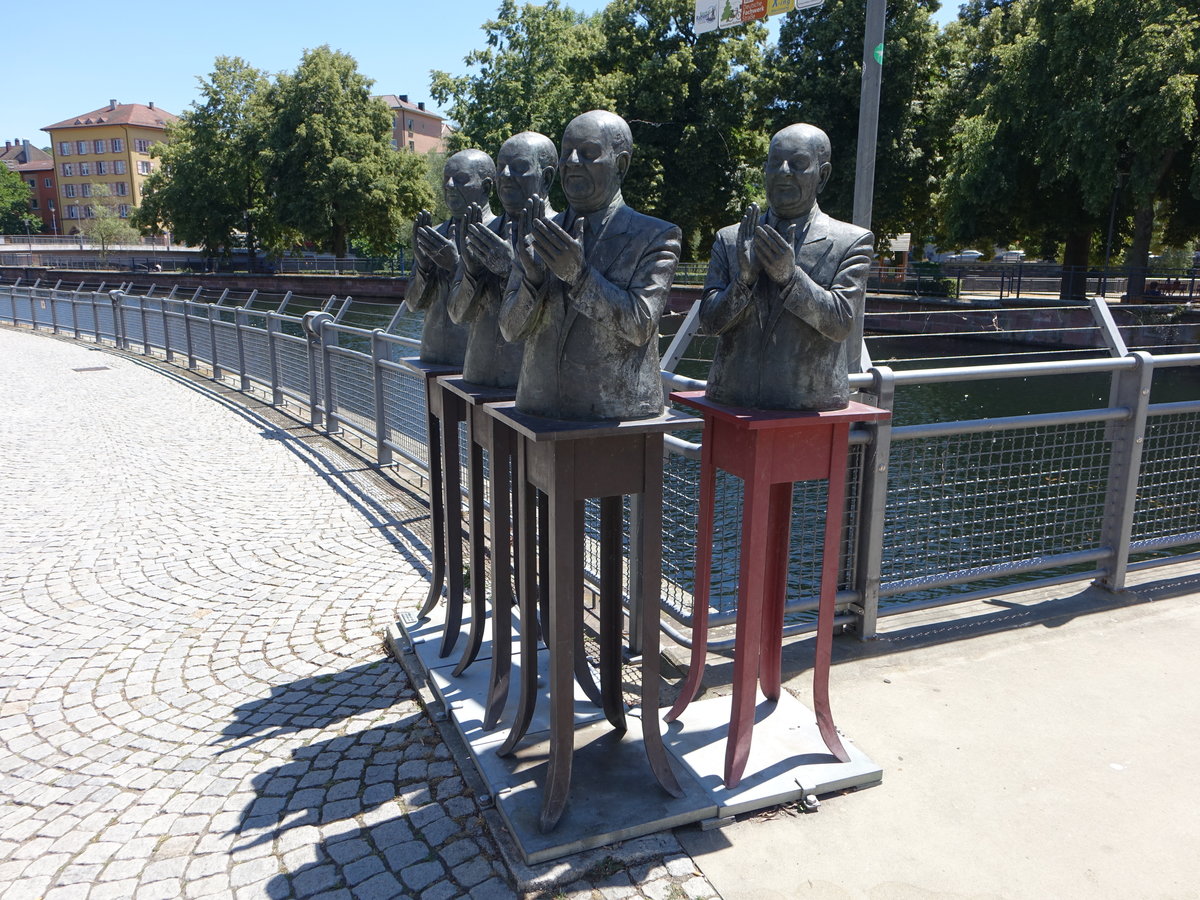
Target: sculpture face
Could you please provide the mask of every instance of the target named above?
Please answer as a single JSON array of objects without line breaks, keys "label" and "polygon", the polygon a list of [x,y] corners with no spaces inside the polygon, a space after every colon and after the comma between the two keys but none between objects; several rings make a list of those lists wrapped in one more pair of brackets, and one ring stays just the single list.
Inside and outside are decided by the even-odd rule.
[{"label": "sculpture face", "polygon": [[618,150],[603,116],[588,113],[578,117],[569,124],[563,136],[559,168],[565,196],[574,210],[584,213],[605,209],[618,194],[630,160],[630,152]]},{"label": "sculpture face", "polygon": [[470,204],[474,203],[486,208],[489,204],[495,168],[487,155],[477,150],[465,150],[455,154],[446,162],[443,174],[443,198],[453,217],[458,218],[465,214]]},{"label": "sculpture face", "polygon": [[823,132],[804,126],[792,126],[777,133],[772,139],[764,170],[766,195],[771,209],[782,218],[795,218],[808,213],[831,173],[831,163],[822,160]]},{"label": "sculpture face", "polygon": [[523,134],[512,137],[503,144],[497,157],[497,191],[504,209],[510,216],[519,213],[529,198],[535,195],[545,197],[548,193],[556,171],[552,162],[547,166],[547,160],[553,160],[555,155],[552,142],[541,135]]}]

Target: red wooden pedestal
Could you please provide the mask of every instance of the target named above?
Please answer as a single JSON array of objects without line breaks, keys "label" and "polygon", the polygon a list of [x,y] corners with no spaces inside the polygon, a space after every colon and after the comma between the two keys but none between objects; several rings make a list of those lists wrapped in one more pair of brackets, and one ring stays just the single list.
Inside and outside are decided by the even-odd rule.
[{"label": "red wooden pedestal", "polygon": [[764,696],[773,701],[780,697],[782,644],[793,482],[827,478],[828,486],[814,670],[814,707],[819,729],[828,749],[843,763],[849,760],[832,719],[828,691],[850,424],[889,418],[890,412],[856,402],[841,410],[805,412],[742,409],[711,402],[698,391],[672,393],[672,400],[702,412],[705,424],[701,468],[701,489],[698,519],[690,670],[678,700],[666,718],[669,723],[679,716],[698,692],[705,663],[716,471],[722,469],[743,479],[744,495],[732,690],[733,698],[727,741],[724,778],[727,789],[735,787],[742,778],[748,758],[755,716],[756,693],[760,682]]}]

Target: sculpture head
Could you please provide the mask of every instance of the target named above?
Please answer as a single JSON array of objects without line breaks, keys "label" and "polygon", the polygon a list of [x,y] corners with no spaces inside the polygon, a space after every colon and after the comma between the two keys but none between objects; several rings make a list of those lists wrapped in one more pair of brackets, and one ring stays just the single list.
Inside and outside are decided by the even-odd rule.
[{"label": "sculpture head", "polygon": [[769,206],[779,217],[791,219],[806,215],[811,209],[818,195],[828,181],[832,168],[830,161],[831,151],[828,136],[820,129],[812,125],[800,123],[783,128],[772,137],[764,170],[765,189]]},{"label": "sculpture head", "polygon": [[563,135],[559,165],[564,194],[573,209],[581,214],[607,208],[620,193],[620,188],[629,166],[633,148],[632,135],[626,121],[612,112],[594,110],[578,116],[569,123]]},{"label": "sculpture head", "polygon": [[473,202],[486,210],[489,206],[489,199],[495,179],[495,166],[490,156],[478,149],[467,149],[454,154],[446,161],[443,173],[443,196],[453,218],[462,217]]},{"label": "sculpture head", "polygon": [[504,210],[511,216],[519,213],[529,198],[535,195],[546,197],[554,180],[558,161],[558,153],[551,140],[542,134],[526,131],[510,137],[501,147],[496,159],[497,179],[497,192]]}]

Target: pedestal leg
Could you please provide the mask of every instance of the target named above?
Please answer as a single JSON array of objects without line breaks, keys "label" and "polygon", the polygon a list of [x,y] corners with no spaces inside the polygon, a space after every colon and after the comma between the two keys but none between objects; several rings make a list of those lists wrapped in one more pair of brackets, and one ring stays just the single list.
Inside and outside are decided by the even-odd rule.
[{"label": "pedestal leg", "polygon": [[620,496],[600,498],[600,673],[602,706],[607,720],[620,731],[626,730],[625,709],[622,694],[622,562],[623,558],[621,544],[622,504]]},{"label": "pedestal leg", "polygon": [[769,502],[770,486],[767,474],[751,466],[752,476],[746,479],[743,505],[742,556],[740,561],[733,675],[732,679],[733,695],[725,758],[725,784],[727,788],[735,788],[740,781],[747,762],[753,731],[761,653],[761,637],[763,628],[769,521]]},{"label": "pedestal leg", "polygon": [[490,475],[492,502],[491,529],[492,564],[492,656],[488,694],[483,725],[484,731],[489,731],[497,725],[508,696],[511,668],[512,620],[512,572],[510,551],[512,511],[510,503],[510,489],[512,450],[512,432],[504,426],[494,422],[490,464]]},{"label": "pedestal leg", "polygon": [[819,730],[828,749],[840,762],[849,762],[849,755],[842,744],[834,723],[830,707],[828,690],[833,638],[833,621],[835,613],[841,537],[845,501],[848,425],[839,425],[830,429],[831,446],[827,498],[826,522],[823,551],[817,633],[814,664],[814,706]]},{"label": "pedestal leg", "polygon": [[549,501],[550,569],[549,665],[550,673],[550,753],[539,826],[544,832],[553,829],[565,808],[569,793],[573,757],[575,656],[577,613],[582,591],[582,570],[580,555],[575,552],[576,534],[582,535],[582,504],[574,499],[574,448],[568,445],[555,448],[554,482]]},{"label": "pedestal leg", "polygon": [[692,644],[688,671],[683,685],[674,705],[665,718],[665,722],[672,722],[682,713],[699,692],[705,666],[707,650],[709,604],[714,517],[716,469],[713,460],[713,446],[717,439],[715,422],[710,418],[706,422],[701,454],[700,489],[696,535],[692,621]]},{"label": "pedestal leg", "polygon": [[585,568],[585,536],[582,524],[585,512],[585,501],[578,499],[576,514],[580,523],[578,530],[574,533],[571,547],[575,568],[580,574],[579,585],[573,599],[575,623],[573,632],[574,650],[574,670],[576,682],[580,685],[586,697],[597,707],[603,707],[600,689],[595,680],[588,662],[584,634],[583,584],[582,574]]},{"label": "pedestal leg", "polygon": [[487,615],[487,594],[485,552],[485,527],[483,461],[483,448],[476,440],[474,410],[468,410],[467,420],[468,472],[468,526],[470,561],[471,620],[464,652],[453,672],[454,677],[460,676],[476,658],[482,643]]},{"label": "pedestal leg", "polygon": [[537,490],[526,480],[527,462],[527,443],[522,439],[517,441],[517,469],[514,477],[518,485],[519,552],[522,560],[522,580],[518,591],[521,617],[520,644],[520,674],[518,703],[509,734],[497,752],[501,756],[510,755],[527,731],[533,715],[537,699],[538,655],[538,593],[536,581],[537,565],[537,530],[535,526],[535,511],[538,503]]},{"label": "pedestal leg", "polygon": [[639,550],[642,605],[641,609],[643,642],[641,672],[641,707],[643,740],[650,766],[659,784],[673,797],[683,797],[683,791],[673,771],[662,739],[659,706],[660,659],[660,636],[662,520],[663,470],[663,442],[661,434],[645,436],[644,465],[643,519],[640,531],[641,546]]},{"label": "pedestal leg", "polygon": [[760,643],[762,651],[759,675],[763,693],[768,700],[778,701],[781,690],[781,666],[784,611],[786,600],[793,486],[790,481],[771,484],[769,501],[767,560],[768,568],[765,579],[765,592]]},{"label": "pedestal leg", "polygon": [[549,556],[550,550],[549,523],[549,498],[544,494],[539,492],[537,496],[537,565],[538,617],[536,622],[541,640],[548,645],[550,592],[549,585]]},{"label": "pedestal leg", "polygon": [[[427,454],[429,465],[431,520],[430,526],[432,539],[430,588],[425,601],[418,613],[418,618],[424,618],[430,614],[439,600],[445,579],[445,535],[440,428],[439,419],[433,412],[427,396],[426,412],[427,416]],[[435,390],[428,381],[426,381],[427,390]]]},{"label": "pedestal leg", "polygon": [[449,584],[445,624],[439,658],[445,658],[450,654],[458,639],[461,628],[463,599],[462,520],[461,480],[458,425],[462,418],[459,401],[450,392],[442,390],[435,382],[430,382],[431,389],[441,391],[442,416],[441,429],[441,442],[443,467],[446,576]]}]

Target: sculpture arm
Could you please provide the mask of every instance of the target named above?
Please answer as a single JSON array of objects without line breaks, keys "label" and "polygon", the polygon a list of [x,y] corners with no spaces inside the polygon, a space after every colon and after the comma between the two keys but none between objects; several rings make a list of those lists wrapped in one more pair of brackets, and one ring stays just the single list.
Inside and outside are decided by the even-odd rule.
[{"label": "sculpture arm", "polygon": [[548,302],[548,279],[540,285],[533,285],[526,276],[524,269],[519,260],[514,262],[505,287],[499,317],[500,332],[506,341],[513,342],[524,340],[540,331],[544,323],[546,306]]},{"label": "sculpture arm", "polygon": [[461,261],[455,273],[447,303],[447,311],[452,321],[457,325],[474,321],[480,313],[490,292],[488,288],[500,279],[487,270],[475,275],[471,275]]},{"label": "sculpture arm", "polygon": [[828,289],[818,285],[798,264],[790,282],[783,287],[784,309],[798,317],[832,341],[843,341],[849,336],[856,315],[860,314],[864,304],[866,282],[870,266],[874,240],[872,233],[864,231],[845,253],[839,262],[837,271]]},{"label": "sculpture arm", "polygon": [[713,335],[720,334],[738,323],[752,304],[754,287],[745,285],[737,278],[731,258],[733,248],[719,236],[714,243],[706,276],[699,315],[701,333]]},{"label": "sculpture arm", "polygon": [[638,259],[625,286],[611,281],[590,265],[585,266],[579,277],[567,290],[569,301],[581,313],[634,346],[643,346],[656,336],[660,317],[668,299],[681,246],[681,230],[675,226],[670,226],[653,236]]},{"label": "sculpture arm", "polygon": [[404,301],[406,306],[412,311],[420,311],[430,306],[436,294],[436,275],[433,269],[426,270],[419,267],[415,267],[407,285]]}]

